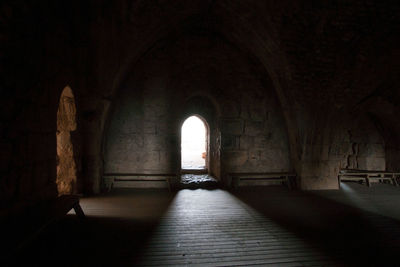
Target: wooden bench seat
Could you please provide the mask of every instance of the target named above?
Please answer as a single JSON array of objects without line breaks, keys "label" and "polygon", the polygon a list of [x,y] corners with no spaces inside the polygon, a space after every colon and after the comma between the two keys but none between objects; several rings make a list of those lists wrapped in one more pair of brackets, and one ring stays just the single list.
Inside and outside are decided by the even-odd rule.
[{"label": "wooden bench seat", "polygon": [[275,172],[273,173],[229,173],[228,175],[232,181],[232,185],[235,189],[241,186],[264,185],[269,184],[272,182],[276,182],[284,184],[290,189],[292,188],[292,179],[296,177],[296,174],[292,173],[282,172]]},{"label": "wooden bench seat", "polygon": [[376,183],[388,181],[390,183],[396,186],[398,185],[397,179],[400,177],[400,173],[383,171],[360,170],[355,170],[343,169],[339,171],[338,178],[339,182],[339,186],[342,181],[354,181],[362,183],[364,183],[364,181],[367,186],[371,186],[372,183]]},{"label": "wooden bench seat", "polygon": [[176,179],[176,174],[145,174],[129,173],[125,174],[111,173],[109,174],[104,174],[104,179],[105,187],[108,191],[114,188],[162,188],[164,187],[171,191],[172,187],[171,185],[173,180]]}]

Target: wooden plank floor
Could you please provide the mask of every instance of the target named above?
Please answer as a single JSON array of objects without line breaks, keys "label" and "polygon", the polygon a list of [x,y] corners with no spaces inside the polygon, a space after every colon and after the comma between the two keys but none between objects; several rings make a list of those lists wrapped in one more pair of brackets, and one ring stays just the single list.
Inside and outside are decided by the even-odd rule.
[{"label": "wooden plank floor", "polygon": [[343,185],[341,190],[304,192],[300,191],[290,191],[284,187],[243,188],[239,191],[209,190],[182,190],[176,193],[171,193],[164,190],[120,190],[104,195],[82,199],[81,204],[87,216],[86,221],[79,221],[73,214],[51,227],[15,260],[14,265],[45,266],[204,266],[248,266],[252,265],[309,266],[398,266],[400,248],[400,188],[387,185],[375,185],[370,188],[361,185],[348,183]]},{"label": "wooden plank floor", "polygon": [[147,244],[140,265],[149,266],[169,265],[174,266],[192,264],[202,266],[226,266],[259,264],[260,265],[275,264],[301,266],[312,264],[316,262],[325,264],[333,261],[308,245],[300,239],[261,214],[226,191],[216,190],[211,191],[199,189],[200,190],[183,190],[178,193],[151,239]]}]

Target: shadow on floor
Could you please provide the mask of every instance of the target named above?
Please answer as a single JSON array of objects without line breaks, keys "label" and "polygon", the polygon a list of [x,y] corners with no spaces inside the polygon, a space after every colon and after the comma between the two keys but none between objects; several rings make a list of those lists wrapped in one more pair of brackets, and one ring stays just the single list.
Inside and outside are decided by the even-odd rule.
[{"label": "shadow on floor", "polygon": [[176,194],[163,191],[138,191],[120,190],[116,193],[112,192],[106,196],[113,198],[119,198],[126,203],[130,196],[135,196],[136,205],[141,206],[142,212],[136,208],[139,213],[155,213],[148,217],[141,215],[135,218],[135,214],[122,214],[126,211],[121,211],[119,216],[111,217],[101,216],[92,216],[91,213],[96,213],[98,207],[88,207],[86,211],[87,218],[81,221],[73,214],[69,214],[63,219],[46,228],[38,238],[17,255],[8,260],[5,266],[124,266],[128,263],[132,264],[140,254],[144,244],[151,235]]},{"label": "shadow on floor", "polygon": [[[312,192],[290,191],[281,187],[270,187],[268,188],[252,188],[242,189],[231,193],[248,205],[302,239],[321,250],[324,254],[337,259],[349,266],[399,266],[400,230],[400,223],[396,220],[379,214],[366,211],[359,208],[332,200]],[[340,195],[342,202],[347,202],[345,195]]]},{"label": "shadow on floor", "polygon": [[[385,216],[385,213],[366,211],[356,203],[352,203],[342,191],[324,191],[312,192],[290,191],[284,187],[245,188],[231,193],[240,201],[231,201],[226,191],[183,191],[179,201],[175,201],[178,197],[170,192],[128,191],[108,194],[86,204],[82,201],[83,208],[88,216],[86,220],[80,221],[72,214],[42,232],[39,238],[13,259],[13,266],[122,266],[133,265],[143,252],[147,244],[160,224],[160,220],[174,206],[172,214],[164,225],[170,227],[182,225],[183,229],[171,229],[171,234],[184,234],[181,239],[193,240],[188,237],[193,233],[206,236],[201,229],[212,230],[211,235],[226,236],[226,241],[240,237],[221,228],[230,226],[235,230],[234,222],[240,221],[243,238],[248,238],[249,230],[258,228],[256,217],[252,217],[252,213],[257,213],[279,225],[289,233],[298,237],[303,241],[332,259],[336,259],[348,266],[398,266],[400,239],[400,224],[398,220]],[[383,194],[382,205],[387,205],[387,192],[374,191],[374,194]],[[400,200],[399,190],[392,190],[390,194],[396,194],[389,201]],[[198,231],[194,231],[189,227],[197,223]],[[398,201],[390,204],[392,209],[396,209]],[[170,238],[166,233],[161,232],[162,238]],[[213,203],[217,207],[214,211],[209,208]],[[213,198],[203,192],[213,192]],[[359,192],[355,191],[349,196],[356,196]],[[269,231],[261,226],[260,232]],[[210,244],[208,240],[203,240],[203,244]],[[241,208],[236,205],[246,206],[251,208]],[[203,199],[202,204],[198,206],[198,201]],[[214,252],[207,256],[213,258]],[[194,236],[193,243],[199,236]],[[232,218],[227,219],[225,213]],[[248,216],[241,221],[243,216]]]}]

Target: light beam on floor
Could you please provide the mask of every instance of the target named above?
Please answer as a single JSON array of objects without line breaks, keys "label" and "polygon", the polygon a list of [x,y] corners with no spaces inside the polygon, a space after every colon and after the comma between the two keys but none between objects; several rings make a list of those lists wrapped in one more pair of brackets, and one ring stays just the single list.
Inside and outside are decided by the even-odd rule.
[{"label": "light beam on floor", "polygon": [[196,190],[181,190],[177,194],[152,237],[145,246],[144,254],[139,263],[140,266],[177,266],[181,265],[216,266],[226,266],[258,264],[277,264],[291,266],[298,264],[302,261],[312,260],[313,261],[326,260],[326,256],[311,247],[296,236],[264,216],[228,192],[221,190],[210,190],[198,189]]}]

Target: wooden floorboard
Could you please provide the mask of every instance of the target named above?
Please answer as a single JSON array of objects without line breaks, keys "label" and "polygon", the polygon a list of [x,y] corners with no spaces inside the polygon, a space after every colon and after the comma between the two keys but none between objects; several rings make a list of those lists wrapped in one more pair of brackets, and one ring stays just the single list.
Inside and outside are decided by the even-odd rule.
[{"label": "wooden floorboard", "polygon": [[[24,254],[20,255],[17,259],[29,259],[29,266],[54,266],[54,262],[61,266],[254,266],[396,266],[400,249],[400,187],[377,184],[370,188],[354,183],[346,183],[338,190],[305,192],[290,190],[282,186],[258,188],[248,188],[230,192],[222,190],[182,190],[174,193],[163,190],[119,190],[103,195],[82,199],[81,204],[87,218],[84,222],[79,221],[72,215],[55,225]],[[65,251],[70,253],[71,257],[65,257]]]},{"label": "wooden floorboard", "polygon": [[194,191],[184,190],[179,192],[154,234],[147,244],[138,265],[151,266],[168,265],[175,266],[179,265],[196,264],[207,266],[224,266],[262,264],[298,265],[310,260],[323,259],[331,260],[320,252],[304,242],[299,238],[265,217],[228,192],[221,190],[198,190]]}]

